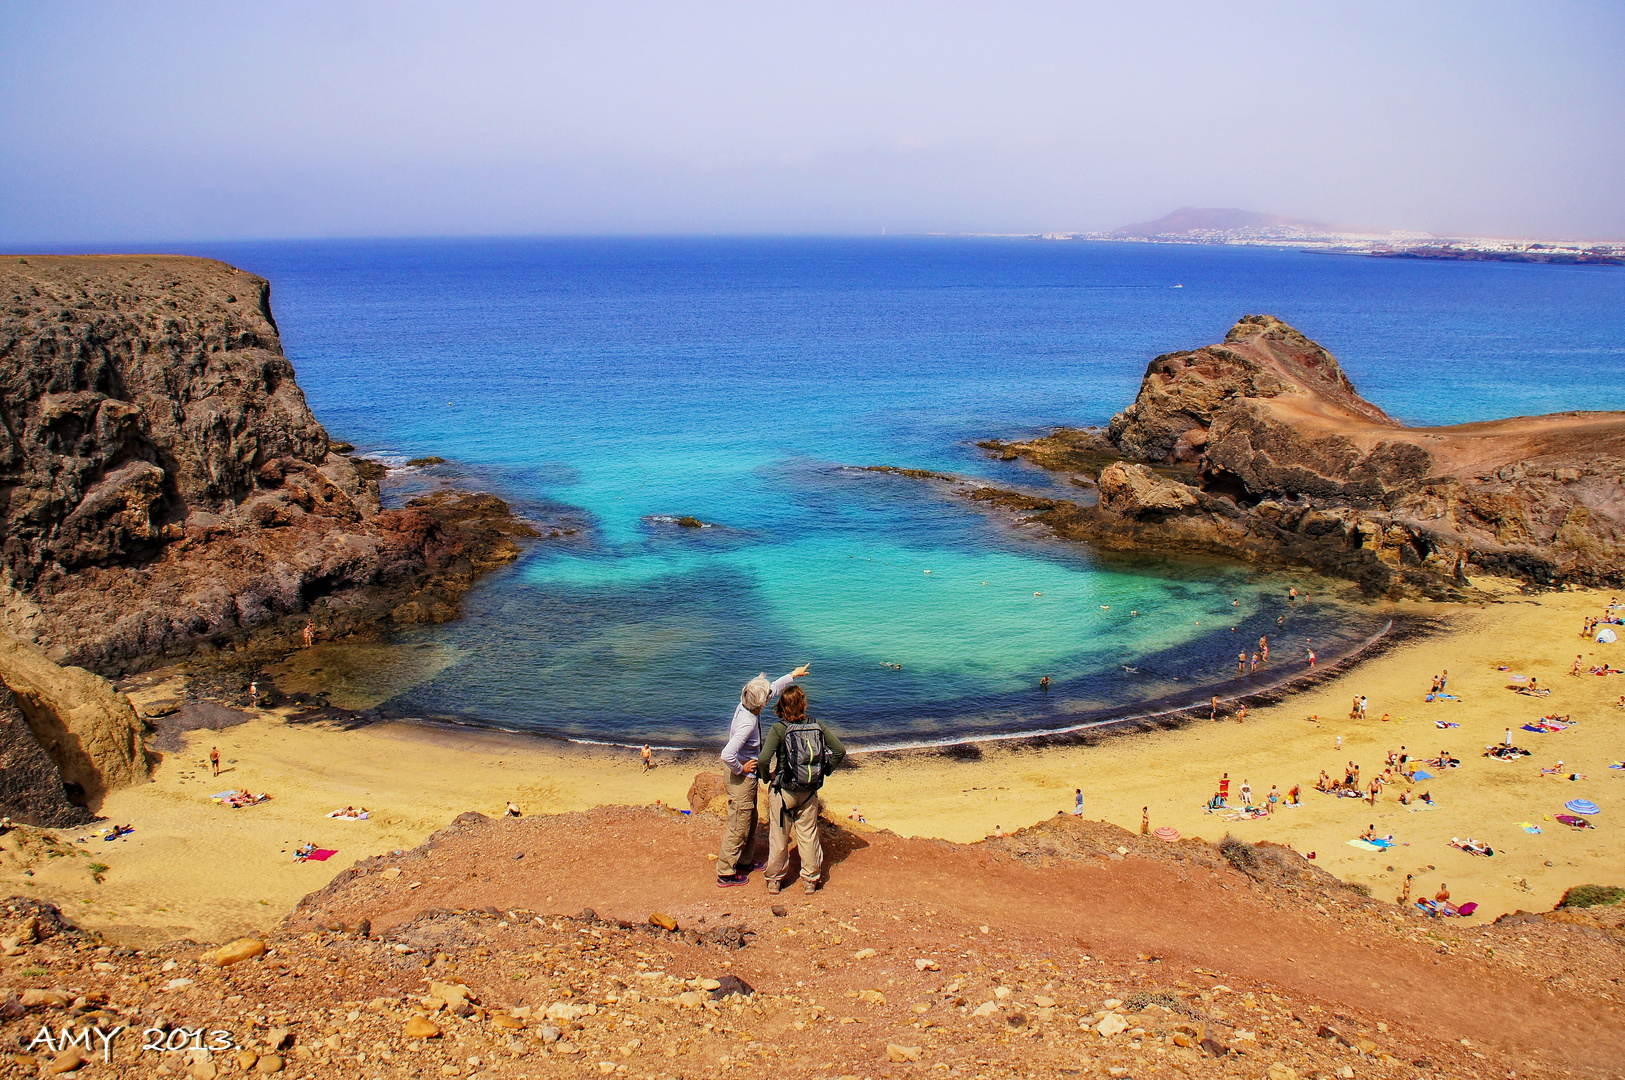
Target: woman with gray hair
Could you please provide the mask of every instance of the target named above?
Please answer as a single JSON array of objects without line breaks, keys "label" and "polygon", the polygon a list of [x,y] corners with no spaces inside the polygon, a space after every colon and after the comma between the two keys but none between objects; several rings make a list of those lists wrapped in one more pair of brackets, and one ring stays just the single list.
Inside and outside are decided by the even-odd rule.
[{"label": "woman with gray hair", "polygon": [[758,783],[756,773],[761,742],[760,713],[766,705],[796,679],[809,673],[810,665],[803,664],[771,684],[763,672],[744,685],[730,725],[729,737],[719,757],[727,768],[726,786],[728,811],[716,866],[718,888],[744,885],[753,866],[757,820]]}]

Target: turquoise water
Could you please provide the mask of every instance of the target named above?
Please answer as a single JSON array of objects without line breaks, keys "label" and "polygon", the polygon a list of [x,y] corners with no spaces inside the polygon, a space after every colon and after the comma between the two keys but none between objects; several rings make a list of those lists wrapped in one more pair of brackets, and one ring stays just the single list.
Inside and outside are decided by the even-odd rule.
[{"label": "turquoise water", "polygon": [[[1333,350],[1366,396],[1410,423],[1445,423],[1571,408],[1625,408],[1625,272],[1610,268],[1427,264],[1240,249],[982,240],[593,239],[216,245],[202,250],[269,278],[282,338],[313,408],[334,435],[384,458],[443,455],[448,478],[497,490],[530,516],[580,526],[570,543],[542,543],[471,593],[463,622],[420,632],[458,660],[385,704],[385,710],[607,740],[692,745],[717,741],[744,679],[809,661],[814,709],[868,745],[1059,728],[1105,710],[1234,687],[1235,652],[1268,631],[1274,645],[1270,678],[1302,669],[1307,642],[1327,656],[1369,636],[1384,620],[1324,598],[1292,606],[1283,597],[1290,579],[1222,565],[1110,559],[1046,539],[916,481],[848,468],[876,463],[935,469],[1041,489],[1051,478],[1019,464],[989,461],[973,443],[1061,424],[1102,423],[1131,399],[1152,355],[1217,340],[1241,313],[1278,314]],[[716,525],[700,531],[675,526],[681,514]]]}]

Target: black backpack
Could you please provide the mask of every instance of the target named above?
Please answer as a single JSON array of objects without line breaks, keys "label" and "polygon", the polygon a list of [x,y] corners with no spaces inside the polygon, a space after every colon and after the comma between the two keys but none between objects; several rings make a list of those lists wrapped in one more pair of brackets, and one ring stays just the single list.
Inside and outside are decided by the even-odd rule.
[{"label": "black backpack", "polygon": [[824,782],[826,771],[827,748],[822,729],[816,722],[808,720],[798,723],[786,724],[782,743],[778,753],[774,784],[779,789],[800,792],[818,791]]}]

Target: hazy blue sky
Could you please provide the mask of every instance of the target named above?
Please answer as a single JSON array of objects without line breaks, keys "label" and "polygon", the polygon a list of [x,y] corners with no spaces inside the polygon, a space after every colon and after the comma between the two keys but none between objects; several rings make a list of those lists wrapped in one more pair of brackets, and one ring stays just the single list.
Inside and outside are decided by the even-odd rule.
[{"label": "hazy blue sky", "polygon": [[859,233],[1075,231],[1153,218],[1181,205],[1240,207],[1356,224],[1497,235],[1625,237],[1625,3],[821,3],[335,3],[64,3],[10,0],[0,5],[0,243],[17,244],[254,237],[677,232]]}]

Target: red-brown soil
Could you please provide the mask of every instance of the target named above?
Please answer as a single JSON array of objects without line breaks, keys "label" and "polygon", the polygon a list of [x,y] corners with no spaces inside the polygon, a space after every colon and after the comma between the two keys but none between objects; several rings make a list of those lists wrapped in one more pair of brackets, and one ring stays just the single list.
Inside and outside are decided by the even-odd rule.
[{"label": "red-brown soil", "polygon": [[[309,899],[290,924],[296,928],[332,919],[369,918],[375,934],[403,926],[428,908],[569,911],[591,906],[599,915],[644,924],[652,911],[670,914],[683,926],[743,924],[759,935],[750,947],[732,956],[732,970],[765,993],[792,993],[804,983],[824,999],[847,991],[917,981],[912,957],[937,957],[943,971],[997,972],[1004,983],[1096,981],[1126,994],[1131,985],[1211,986],[1213,973],[1228,985],[1286,996],[1308,1030],[1316,1027],[1308,1010],[1389,1025],[1385,1046],[1404,1062],[1453,1054],[1462,1070],[1540,1071],[1544,1066],[1614,1076],[1625,1051],[1625,1028],[1618,1011],[1619,942],[1602,931],[1541,922],[1462,933],[1446,923],[1399,916],[1394,905],[1365,899],[1290,853],[1263,859],[1251,876],[1232,867],[1212,845],[1193,840],[1167,845],[1102,824],[1060,818],[1010,838],[969,846],[828,828],[828,881],[824,891],[807,898],[795,887],[774,899],[756,874],[744,888],[718,890],[709,869],[720,822],[658,810],[609,809],[536,820],[470,821],[441,835],[423,850],[391,861],[404,871],[391,881],[371,867]],[[854,927],[839,947],[787,939],[770,908],[776,902],[802,916],[816,912]],[[865,945],[882,951],[868,966],[848,958]]]}]

